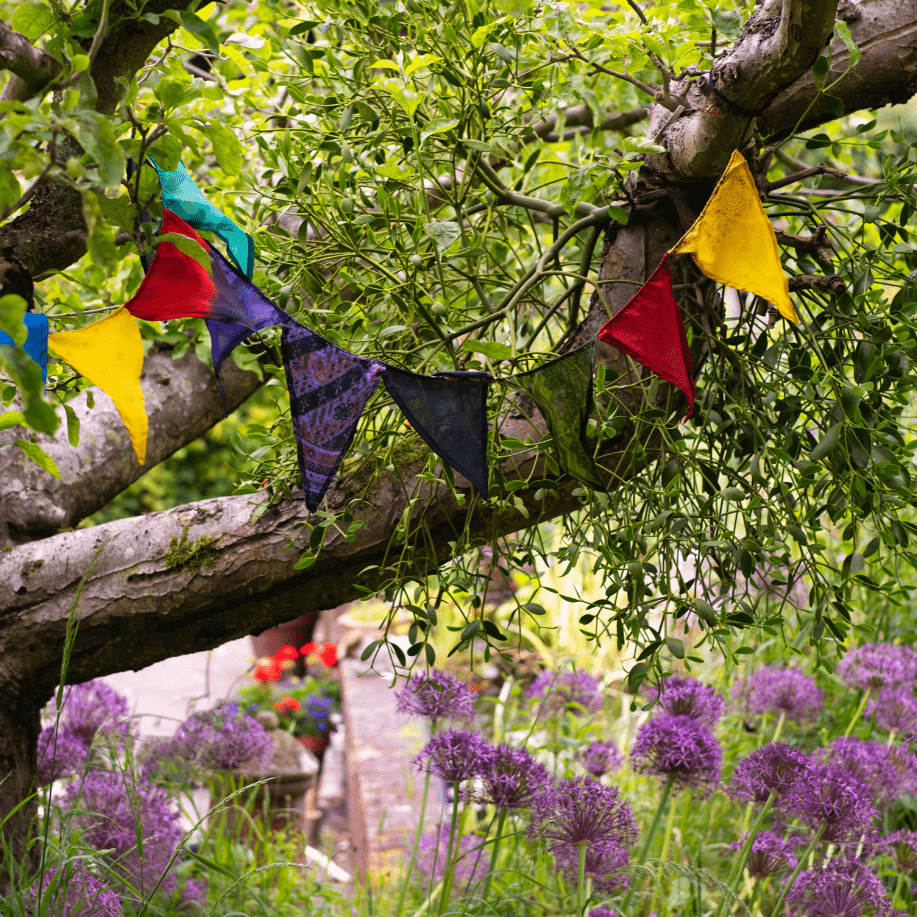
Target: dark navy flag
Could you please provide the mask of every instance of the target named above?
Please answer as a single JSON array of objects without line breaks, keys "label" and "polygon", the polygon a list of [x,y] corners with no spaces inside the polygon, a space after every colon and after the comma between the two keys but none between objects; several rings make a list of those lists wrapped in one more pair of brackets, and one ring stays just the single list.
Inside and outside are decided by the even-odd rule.
[{"label": "dark navy flag", "polygon": [[357,425],[367,402],[375,390],[385,367],[383,363],[358,357],[336,346],[287,316],[282,326],[281,349],[290,398],[291,413],[306,504],[313,513],[320,504],[353,440]]},{"label": "dark navy flag", "polygon": [[486,455],[488,432],[486,412],[487,385],[494,380],[488,372],[446,372],[425,376],[386,366],[383,377],[387,390],[406,417],[415,431],[443,461],[472,482],[486,500],[488,493],[488,468]]}]

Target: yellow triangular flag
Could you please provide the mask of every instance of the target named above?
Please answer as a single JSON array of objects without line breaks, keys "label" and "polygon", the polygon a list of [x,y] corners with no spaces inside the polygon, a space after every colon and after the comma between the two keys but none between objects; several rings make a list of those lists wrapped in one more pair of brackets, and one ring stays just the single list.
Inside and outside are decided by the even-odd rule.
[{"label": "yellow triangular flag", "polygon": [[47,345],[67,363],[101,389],[112,399],[126,427],[140,464],[144,463],[147,438],[148,420],[140,380],[144,356],[141,336],[135,319],[124,306],[98,322],[75,331],[50,334]]},{"label": "yellow triangular flag", "polygon": [[783,316],[794,323],[799,321],[789,296],[788,283],[781,265],[776,237],[773,228],[764,211],[754,181],[743,156],[734,150],[727,167],[701,214],[684,236],[670,252],[677,254],[690,253],[701,270],[710,278],[728,286],[753,293],[773,303]]}]

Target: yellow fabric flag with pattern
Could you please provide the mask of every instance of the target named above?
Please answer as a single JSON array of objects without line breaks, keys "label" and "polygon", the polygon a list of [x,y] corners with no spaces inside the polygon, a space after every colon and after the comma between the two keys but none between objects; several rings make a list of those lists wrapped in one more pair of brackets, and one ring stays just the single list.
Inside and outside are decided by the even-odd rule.
[{"label": "yellow fabric flag with pattern", "polygon": [[124,306],[99,322],[74,331],[49,334],[48,346],[73,368],[108,395],[114,403],[126,427],[140,464],[144,463],[147,439],[148,420],[140,380],[144,355],[141,336],[135,319]]},{"label": "yellow fabric flag with pattern", "polygon": [[756,186],[744,157],[734,150],[727,167],[701,214],[688,231],[670,252],[676,254],[690,253],[701,270],[710,278],[731,287],[753,293],[773,303],[783,316],[794,323],[799,321],[789,295],[788,282],[781,265],[775,232],[762,207]]}]

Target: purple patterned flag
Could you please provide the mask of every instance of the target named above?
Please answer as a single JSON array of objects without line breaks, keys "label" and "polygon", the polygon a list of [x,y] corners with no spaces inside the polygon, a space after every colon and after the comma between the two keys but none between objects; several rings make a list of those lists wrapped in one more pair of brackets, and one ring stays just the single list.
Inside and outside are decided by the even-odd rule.
[{"label": "purple patterned flag", "polygon": [[340,348],[288,317],[282,325],[281,349],[290,398],[292,423],[297,442],[298,457],[306,503],[311,512],[316,511],[353,440],[359,419],[385,367],[383,363],[358,357]]}]

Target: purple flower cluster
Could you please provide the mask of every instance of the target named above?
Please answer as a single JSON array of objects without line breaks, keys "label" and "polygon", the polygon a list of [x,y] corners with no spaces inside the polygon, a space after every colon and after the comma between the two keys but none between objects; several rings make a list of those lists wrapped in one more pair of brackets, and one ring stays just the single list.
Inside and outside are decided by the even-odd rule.
[{"label": "purple flower cluster", "polygon": [[57,726],[47,726],[40,734],[38,744],[38,784],[46,784],[58,778],[75,776],[84,770],[87,765],[94,742],[101,740],[115,741],[118,749],[123,749],[125,740],[131,735],[128,701],[103,681],[92,681],[77,685],[64,687],[62,711]]},{"label": "purple flower cluster", "polygon": [[722,753],[719,743],[702,721],[689,716],[664,714],[651,719],[640,728],[630,756],[638,772],[673,779],[673,789],[694,788],[709,791],[719,782]]},{"label": "purple flower cluster", "polygon": [[799,750],[784,743],[775,742],[766,745],[745,757],[736,764],[729,787],[729,795],[736,800],[764,803],[773,792],[779,797],[785,795],[811,766],[812,762],[810,756]]},{"label": "purple flower cluster", "polygon": [[171,808],[165,791],[141,782],[134,782],[129,774],[91,769],[81,782],[73,782],[66,787],[63,800],[64,809],[73,813],[75,825],[82,829],[85,842],[97,850],[107,852],[115,870],[127,878],[142,895],[149,896],[163,875],[162,889],[166,891],[174,890],[178,882],[167,871],[182,836],[179,813]]},{"label": "purple flower cluster", "polygon": [[862,645],[849,652],[836,666],[836,674],[850,686],[875,692],[885,689],[904,687],[912,693],[917,672],[917,653],[910,647],[888,643]]},{"label": "purple flower cluster", "polygon": [[[436,883],[445,877],[450,829],[450,825],[444,821],[435,829],[422,835],[419,842],[416,865],[419,872]],[[481,839],[473,835],[463,835],[457,839],[457,850],[453,851],[456,859],[455,878],[456,883],[470,883],[476,875],[480,876],[487,868],[486,855],[474,849],[481,843]]]},{"label": "purple flower cluster", "polygon": [[891,852],[899,871],[909,873],[917,868],[917,832],[904,829],[891,833],[883,838],[883,846]]},{"label": "purple flower cluster", "polygon": [[854,859],[836,859],[799,874],[787,898],[793,917],[859,917],[864,914],[885,915],[890,911],[890,900],[880,878],[861,861]]},{"label": "purple flower cluster", "polygon": [[419,770],[426,771],[449,783],[460,783],[470,778],[482,775],[489,765],[494,752],[493,748],[481,739],[477,733],[458,730],[450,730],[433,737],[421,750],[415,760],[415,767]]},{"label": "purple flower cluster", "polygon": [[459,678],[441,670],[431,669],[430,671],[413,676],[408,680],[404,688],[395,692],[397,709],[402,712],[426,717],[434,721],[446,719],[459,719],[470,720],[474,714],[473,700],[475,695]]},{"label": "purple flower cluster", "polygon": [[603,907],[592,909],[589,913],[589,917],[618,917],[615,908]]},{"label": "purple flower cluster", "polygon": [[910,686],[894,686],[888,688],[880,689],[877,696],[869,698],[865,712],[867,716],[871,716],[880,727],[890,732],[896,732],[907,738],[911,738],[917,735],[917,701]]},{"label": "purple flower cluster", "polygon": [[826,762],[834,764],[862,782],[868,789],[877,808],[886,808],[903,794],[909,783],[910,773],[898,766],[899,756],[884,744],[851,737],[838,737],[831,742],[821,755]]},{"label": "purple flower cluster", "polygon": [[544,841],[564,874],[574,882],[578,876],[580,844],[586,844],[586,874],[590,876],[597,891],[607,893],[627,883],[622,871],[629,861],[629,849],[637,838],[637,827],[629,807],[615,788],[606,786],[589,777],[562,780],[550,786],[533,802],[531,822],[527,828],[527,835],[531,841]]},{"label": "purple flower cluster", "polygon": [[585,708],[588,713],[595,713],[601,709],[603,700],[598,681],[591,674],[570,672],[558,673],[547,669],[533,680],[526,691],[526,697],[531,700],[544,700],[543,712],[549,715],[563,711],[580,712],[579,707]]},{"label": "purple flower cluster", "polygon": [[725,709],[725,702],[717,690],[702,683],[696,679],[685,676],[672,675],[661,682],[657,690],[654,685],[648,689],[650,696],[655,695],[661,712],[673,716],[683,716],[696,720],[709,730],[715,729]]},{"label": "purple flower cluster", "polygon": [[804,722],[817,718],[823,707],[823,694],[812,679],[795,669],[782,669],[775,666],[762,666],[733,688],[733,696],[736,701],[743,701],[748,714],[758,715],[770,712],[782,712],[789,721]]},{"label": "purple flower cluster", "polygon": [[223,704],[213,709],[194,714],[178,728],[168,747],[169,756],[194,764],[206,771],[245,769],[256,773],[264,770],[269,765],[273,749],[273,741],[269,733],[253,716],[239,711],[236,704]]},{"label": "purple flower cluster", "polygon": [[598,778],[613,770],[618,770],[623,764],[623,757],[616,744],[604,741],[592,743],[583,750],[580,756],[581,762],[586,771]]},{"label": "purple flower cluster", "polygon": [[123,908],[118,893],[92,871],[85,860],[68,862],[63,868],[53,867],[47,870],[42,883],[41,902],[39,906],[37,892],[33,891],[31,895],[34,901],[31,911],[55,917],[123,917]]},{"label": "purple flower cluster", "polygon": [[505,745],[498,745],[492,750],[481,774],[483,789],[480,799],[502,811],[516,810],[528,807],[536,795],[542,792],[550,782],[550,775],[547,769],[533,758],[525,749],[515,748]]}]

